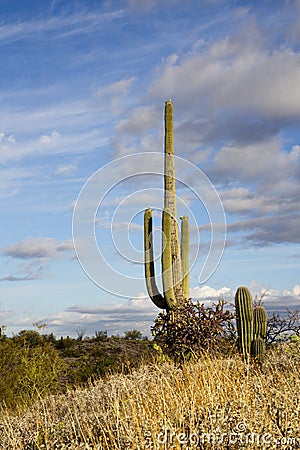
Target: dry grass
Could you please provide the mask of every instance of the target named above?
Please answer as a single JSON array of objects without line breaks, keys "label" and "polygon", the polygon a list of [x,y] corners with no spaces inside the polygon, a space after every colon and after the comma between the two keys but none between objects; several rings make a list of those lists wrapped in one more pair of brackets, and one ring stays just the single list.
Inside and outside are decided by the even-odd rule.
[{"label": "dry grass", "polygon": [[126,375],[117,375],[95,382],[87,388],[70,391],[64,395],[52,396],[40,401],[24,412],[2,411],[0,421],[0,448],[13,450],[32,449],[108,449],[112,450],[165,449],[259,449],[300,449],[300,353],[299,348],[291,354],[284,349],[278,353],[270,353],[262,369],[252,366],[248,370],[237,356],[227,358],[203,356],[200,362],[177,367],[170,362],[145,366]]}]

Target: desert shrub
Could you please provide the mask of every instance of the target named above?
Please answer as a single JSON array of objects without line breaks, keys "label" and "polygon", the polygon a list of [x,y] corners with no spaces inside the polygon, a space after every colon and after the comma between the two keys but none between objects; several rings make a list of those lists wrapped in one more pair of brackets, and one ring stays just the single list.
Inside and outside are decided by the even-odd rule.
[{"label": "desert shrub", "polygon": [[152,361],[154,357],[154,353],[151,341],[139,340],[130,340],[123,338],[113,338],[109,337],[103,340],[94,339],[81,341],[73,340],[73,345],[69,348],[59,347],[59,353],[68,366],[67,376],[64,381],[69,385],[83,385],[91,379],[105,376],[110,373],[115,373],[126,370],[126,366],[136,367],[146,361]]},{"label": "desert shrub", "polygon": [[70,338],[68,335],[65,339],[62,335],[61,338],[55,342],[55,347],[60,350],[65,350],[70,349],[75,347],[76,341],[77,340]]},{"label": "desert shrub", "polygon": [[101,331],[96,331],[95,334],[95,340],[102,342],[102,341],[106,341],[108,337],[106,329],[105,331],[103,330],[99,330]]},{"label": "desert shrub", "polygon": [[26,346],[33,347],[41,345],[43,343],[43,339],[39,332],[35,330],[21,330],[13,339],[19,344]]},{"label": "desert shrub", "polygon": [[59,357],[57,352],[52,346],[47,343],[41,346],[30,347],[11,339],[7,339],[0,342],[0,403],[4,404],[10,407],[14,407],[27,404],[39,397],[43,397],[49,393],[56,392],[59,386],[59,379],[65,369],[65,364]]},{"label": "desert shrub", "polygon": [[267,335],[266,340],[268,347],[275,343],[290,341],[291,337],[300,338],[300,310],[291,311],[287,307],[285,315],[274,314],[269,318],[268,322]]},{"label": "desert shrub", "polygon": [[125,339],[132,340],[138,340],[142,339],[142,333],[138,330],[132,329],[134,330],[129,330],[124,333],[125,335]]},{"label": "desert shrub", "polygon": [[233,316],[228,310],[224,311],[225,301],[219,300],[217,304],[209,307],[199,303],[193,303],[190,299],[172,311],[160,313],[156,319],[151,329],[152,334],[156,343],[160,345],[163,351],[169,356],[178,361],[189,359],[197,359],[203,349],[210,351],[216,350],[219,345],[223,344],[228,328],[232,328],[232,322]]},{"label": "desert shrub", "polygon": [[56,344],[56,339],[55,335],[51,332],[52,333],[44,334],[41,335],[43,340],[46,342],[50,342],[54,344]]}]

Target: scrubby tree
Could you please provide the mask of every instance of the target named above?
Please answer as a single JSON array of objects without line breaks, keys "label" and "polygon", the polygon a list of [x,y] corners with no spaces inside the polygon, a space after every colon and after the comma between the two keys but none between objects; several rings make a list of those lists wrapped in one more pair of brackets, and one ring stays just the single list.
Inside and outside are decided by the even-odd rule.
[{"label": "scrubby tree", "polygon": [[130,340],[138,340],[142,339],[142,334],[139,330],[133,329],[134,330],[129,330],[124,333],[125,335],[125,339]]},{"label": "scrubby tree", "polygon": [[[167,355],[178,361],[182,361],[190,358],[196,359],[201,355],[201,351],[206,350],[211,351],[216,350],[218,346],[227,335],[228,328],[232,328],[232,322],[233,316],[229,310],[225,310],[225,301],[219,300],[215,305],[207,306],[198,302],[194,304],[190,299],[180,305],[173,311],[168,311],[160,313],[157,317],[151,330],[153,336],[155,341]],[[172,314],[172,321],[170,315],[170,314]]]}]

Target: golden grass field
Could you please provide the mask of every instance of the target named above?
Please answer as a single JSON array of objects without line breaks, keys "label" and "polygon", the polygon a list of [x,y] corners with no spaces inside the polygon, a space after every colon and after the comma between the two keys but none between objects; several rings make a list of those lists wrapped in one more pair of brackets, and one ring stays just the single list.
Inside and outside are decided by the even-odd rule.
[{"label": "golden grass field", "polygon": [[21,449],[108,449],[112,450],[167,449],[300,449],[300,353],[298,344],[291,347],[283,346],[269,352],[261,369],[253,364],[247,368],[238,355],[213,357],[204,354],[200,361],[179,366],[169,361],[146,364],[126,374],[111,375],[93,382],[88,387],[69,390],[65,393],[46,397],[19,411],[2,410],[0,422],[0,449]]}]

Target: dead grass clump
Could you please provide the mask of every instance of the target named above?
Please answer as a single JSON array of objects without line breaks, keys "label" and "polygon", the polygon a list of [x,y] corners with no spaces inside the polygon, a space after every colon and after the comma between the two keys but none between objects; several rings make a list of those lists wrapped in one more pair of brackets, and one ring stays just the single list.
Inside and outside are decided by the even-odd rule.
[{"label": "dead grass clump", "polygon": [[213,358],[205,355],[199,362],[176,366],[171,361],[160,364],[146,365],[126,375],[120,374],[95,382],[85,389],[70,390],[65,395],[48,396],[23,413],[2,411],[0,422],[0,448],[16,450],[61,449],[114,449],[118,450],[161,449],[252,449],[300,449],[299,429],[300,417],[300,382],[299,359],[287,356],[280,364],[273,353],[262,368],[252,366],[247,368],[237,355],[231,358]]}]

